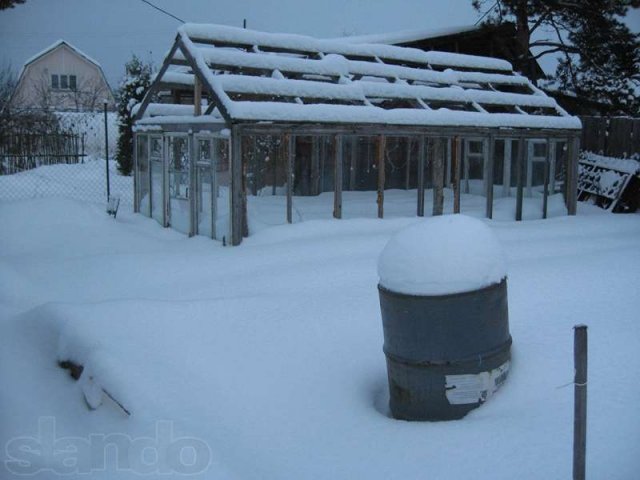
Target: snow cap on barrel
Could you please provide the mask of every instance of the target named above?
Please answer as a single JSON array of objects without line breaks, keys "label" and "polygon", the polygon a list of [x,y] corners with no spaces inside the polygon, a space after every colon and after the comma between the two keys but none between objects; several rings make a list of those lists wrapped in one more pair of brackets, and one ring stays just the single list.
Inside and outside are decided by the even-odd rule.
[{"label": "snow cap on barrel", "polygon": [[484,222],[464,215],[446,215],[426,219],[401,230],[390,239],[379,257],[378,270],[380,286],[395,292],[410,295],[443,295],[466,292],[483,288],[501,282],[506,276],[506,264],[502,250],[497,237]]}]

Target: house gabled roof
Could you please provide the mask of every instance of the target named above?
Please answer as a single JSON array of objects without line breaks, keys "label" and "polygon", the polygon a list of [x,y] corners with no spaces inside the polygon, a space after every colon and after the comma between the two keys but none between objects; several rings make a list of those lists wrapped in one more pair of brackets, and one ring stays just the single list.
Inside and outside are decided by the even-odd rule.
[{"label": "house gabled roof", "polygon": [[513,73],[510,63],[499,59],[376,44],[358,44],[337,40],[323,40],[305,36],[267,33],[217,25],[185,24],[179,28],[175,42],[143,103],[136,113],[137,121],[151,114],[147,110],[149,99],[160,90],[173,89],[193,93],[197,78],[210,102],[204,115],[222,116],[229,124],[242,122],[327,123],[535,128],[580,129],[580,120],[570,116],[526,78]]},{"label": "house gabled roof", "polygon": [[50,45],[46,48],[26,60],[21,69],[18,76],[18,80],[16,83],[16,87],[13,91],[9,103],[12,103],[17,93],[22,82],[23,82],[25,73],[28,67],[37,60],[50,53],[62,46],[66,46],[78,55],[96,66],[112,100],[113,98],[113,94],[100,63],[67,41],[60,39]]},{"label": "house gabled roof", "polygon": [[38,53],[26,60],[23,67],[24,68],[38,59],[62,45],[65,45],[76,53],[81,56],[88,61],[96,65],[97,67],[102,68],[99,62],[94,59],[70,43],[64,40],[60,39]]}]

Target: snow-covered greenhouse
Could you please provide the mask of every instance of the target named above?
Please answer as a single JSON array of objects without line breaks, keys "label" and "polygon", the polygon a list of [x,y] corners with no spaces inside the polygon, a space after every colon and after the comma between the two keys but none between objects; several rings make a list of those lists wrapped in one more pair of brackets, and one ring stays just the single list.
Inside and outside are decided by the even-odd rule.
[{"label": "snow-covered greenhouse", "polygon": [[135,107],[135,209],[188,235],[207,235],[234,245],[266,225],[297,222],[303,219],[439,214],[477,208],[490,218],[506,217],[517,220],[575,213],[580,121],[567,113],[504,60],[375,44],[359,44],[343,40],[325,40],[296,35],[266,33],[217,25],[185,24],[178,29],[177,37],[143,102]]}]

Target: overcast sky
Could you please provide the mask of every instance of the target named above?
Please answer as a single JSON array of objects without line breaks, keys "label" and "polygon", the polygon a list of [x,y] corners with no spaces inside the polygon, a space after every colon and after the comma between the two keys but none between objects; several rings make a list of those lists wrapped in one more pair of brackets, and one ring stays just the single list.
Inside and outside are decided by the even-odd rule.
[{"label": "overcast sky", "polygon": [[[101,63],[111,86],[115,88],[124,70],[124,64],[133,53],[159,64],[172,43],[179,22],[151,8],[140,0],[27,0],[25,4],[9,10],[0,11],[0,66],[9,63],[17,72],[27,59],[60,38],[68,41]],[[277,32],[298,33],[321,37],[331,37],[408,30],[436,29],[474,24],[480,15],[471,7],[471,0],[150,0],[156,5],[187,21],[241,26],[243,19],[247,18],[248,28]],[[626,21],[635,32],[640,31],[640,11],[635,11]],[[547,71],[553,71],[553,61],[547,60],[543,66]]]}]

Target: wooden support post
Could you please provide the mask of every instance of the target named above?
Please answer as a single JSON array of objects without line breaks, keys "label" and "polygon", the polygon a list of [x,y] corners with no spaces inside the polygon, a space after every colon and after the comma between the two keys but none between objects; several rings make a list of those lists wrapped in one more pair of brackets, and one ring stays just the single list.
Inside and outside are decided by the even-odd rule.
[{"label": "wooden support post", "polygon": [[549,191],[550,175],[551,153],[552,149],[555,145],[550,138],[546,138],[546,157],[544,167],[544,182],[542,216],[543,219],[546,219],[548,215],[548,201]]},{"label": "wooden support post", "polygon": [[202,85],[198,76],[194,74],[194,115],[199,117],[202,113],[202,107],[201,103],[202,95]]},{"label": "wooden support post", "polygon": [[504,140],[504,146],[503,167],[504,171],[503,176],[503,196],[507,197],[511,196],[511,177],[512,155],[512,146],[513,140],[509,138]]},{"label": "wooden support post", "polygon": [[574,431],[573,454],[573,480],[585,480],[586,458],[587,385],[587,325],[576,325],[574,328],[574,364],[575,368],[574,389]]},{"label": "wooden support post", "polygon": [[323,193],[325,190],[325,171],[327,156],[327,139],[325,136],[321,136],[318,138],[319,142],[319,158],[320,168],[319,175],[320,173],[319,182],[319,193]]},{"label": "wooden support post", "polygon": [[278,159],[280,155],[280,146],[274,146],[273,136],[269,136],[268,150],[268,154],[270,159],[272,163],[272,196],[275,196],[277,192],[277,169]]},{"label": "wooden support post", "polygon": [[457,214],[460,213],[460,188],[461,166],[461,160],[462,146],[460,137],[456,136],[452,141],[453,188],[453,213]]},{"label": "wooden support post", "polygon": [[333,216],[338,219],[342,218],[342,184],[343,170],[343,139],[342,135],[335,135],[334,140],[334,205]]},{"label": "wooden support post", "polygon": [[140,169],[138,155],[139,143],[138,138],[138,134],[134,133],[133,138],[133,145],[134,173],[133,177],[134,191],[134,213],[139,213],[140,199],[141,198],[140,191]]},{"label": "wooden support post", "polygon": [[242,242],[245,211],[243,194],[242,190],[243,178],[243,167],[241,145],[241,136],[237,127],[233,126],[231,133],[230,156],[231,177],[230,181],[231,193],[230,203],[231,231],[231,244],[235,246]]},{"label": "wooden support post", "polygon": [[469,140],[464,138],[462,144],[463,146],[462,165],[464,185],[464,194],[470,194],[469,177],[470,172],[469,159]]},{"label": "wooden support post", "polygon": [[311,195],[319,195],[320,191],[320,146],[318,141],[320,137],[316,136],[312,136],[311,167]]},{"label": "wooden support post", "polygon": [[566,202],[567,210],[569,215],[576,215],[577,211],[577,195],[578,173],[578,161],[580,149],[580,138],[578,135],[574,135],[569,138],[567,161],[567,167]]},{"label": "wooden support post", "polygon": [[493,210],[493,190],[494,180],[493,182],[494,170],[495,144],[495,138],[491,135],[484,141],[489,143],[485,150],[485,166],[484,171],[486,191],[486,217],[490,219],[492,218]]},{"label": "wooden support post", "polygon": [[211,203],[210,207],[211,211],[211,218],[209,219],[211,223],[211,238],[216,239],[218,238],[217,231],[218,205],[218,178],[217,171],[219,160],[218,142],[227,141],[220,139],[216,139],[214,140],[206,140],[210,145],[209,149],[211,157],[211,162],[210,166],[211,172],[210,176],[211,188],[211,192],[210,199]]},{"label": "wooden support post", "polygon": [[516,210],[516,221],[522,221],[523,204],[524,184],[525,165],[526,145],[526,139],[521,136],[518,140],[517,163],[516,167],[517,185]]},{"label": "wooden support post", "polygon": [[411,162],[411,158],[412,138],[407,136],[406,141],[406,161],[405,168],[406,166],[405,177],[405,190],[410,190],[410,182]]},{"label": "wooden support post", "polygon": [[424,214],[424,203],[425,199],[424,192],[424,180],[425,158],[425,154],[426,150],[425,145],[425,136],[419,137],[418,152],[418,167],[417,190],[417,215],[423,218]]},{"label": "wooden support post", "polygon": [[358,137],[352,136],[350,139],[350,160],[349,183],[349,190],[355,190],[355,184],[357,167],[358,141]]},{"label": "wooden support post", "polygon": [[432,172],[433,178],[433,216],[442,215],[443,213],[444,197],[443,193],[444,173],[444,142],[443,138],[439,137],[433,140],[433,168]]},{"label": "wooden support post", "polygon": [[286,211],[287,223],[292,224],[293,192],[294,173],[293,166],[294,168],[295,145],[295,137],[288,133],[284,135],[284,146],[286,154],[286,176],[287,180],[286,189],[287,200]]},{"label": "wooden support post", "polygon": [[376,153],[378,173],[377,201],[378,211],[378,218],[383,218],[384,212],[384,197],[385,175],[385,161],[386,139],[384,135],[377,136],[377,148]]},{"label": "wooden support post", "polygon": [[169,227],[169,208],[170,204],[169,199],[169,158],[170,154],[169,143],[169,137],[165,135],[162,138],[163,140],[162,162],[162,223],[163,227]]}]

